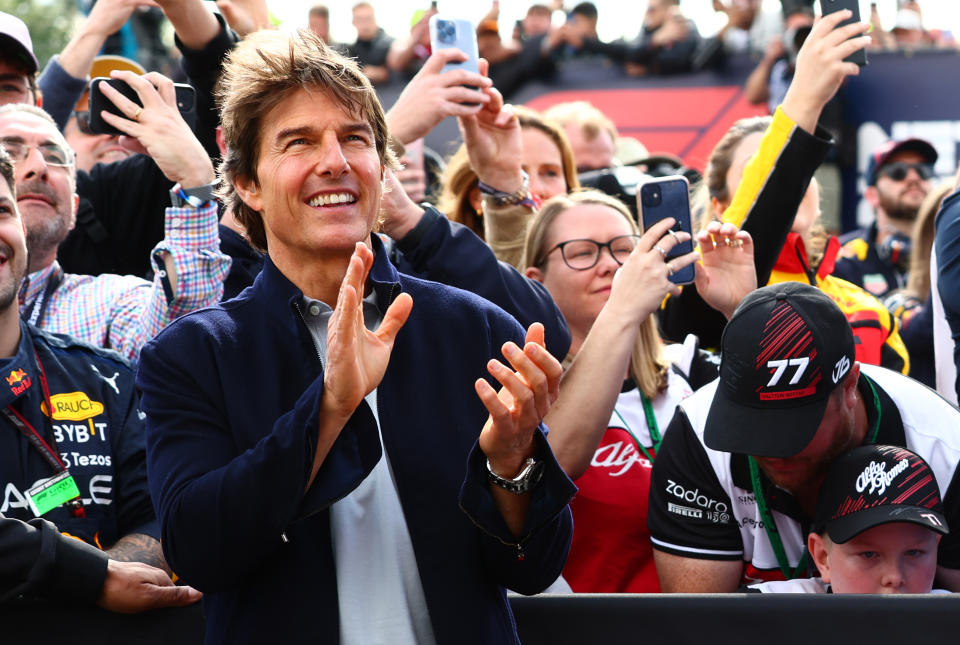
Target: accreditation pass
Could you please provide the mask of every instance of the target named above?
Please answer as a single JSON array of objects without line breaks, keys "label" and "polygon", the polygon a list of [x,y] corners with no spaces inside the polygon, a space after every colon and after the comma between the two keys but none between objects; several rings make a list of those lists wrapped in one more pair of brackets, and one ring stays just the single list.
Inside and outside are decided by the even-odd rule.
[{"label": "accreditation pass", "polygon": [[39,517],[54,508],[79,496],[79,490],[69,471],[65,470],[40,482],[35,486],[27,491],[28,501],[31,509],[35,516]]}]

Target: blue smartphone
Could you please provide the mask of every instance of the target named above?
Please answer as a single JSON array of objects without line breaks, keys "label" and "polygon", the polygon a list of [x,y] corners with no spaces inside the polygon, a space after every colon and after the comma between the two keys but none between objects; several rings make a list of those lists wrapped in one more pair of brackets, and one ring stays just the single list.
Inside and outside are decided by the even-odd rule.
[{"label": "blue smartphone", "polygon": [[459,49],[468,55],[468,60],[458,63],[449,63],[444,67],[443,72],[453,69],[466,69],[473,72],[479,72],[478,61],[478,47],[475,27],[470,21],[462,19],[446,19],[437,14],[432,16],[429,21],[430,38],[432,51],[451,48]]},{"label": "blue smartphone", "polygon": [[[643,230],[647,230],[657,222],[668,217],[676,219],[672,231],[691,233],[691,239],[676,245],[666,257],[667,261],[693,251],[692,228],[689,194],[689,183],[685,176],[675,175],[650,179],[641,185],[638,192],[638,200],[640,208]],[[689,284],[695,280],[695,265],[691,264],[673,273],[668,279],[677,284]]]}]

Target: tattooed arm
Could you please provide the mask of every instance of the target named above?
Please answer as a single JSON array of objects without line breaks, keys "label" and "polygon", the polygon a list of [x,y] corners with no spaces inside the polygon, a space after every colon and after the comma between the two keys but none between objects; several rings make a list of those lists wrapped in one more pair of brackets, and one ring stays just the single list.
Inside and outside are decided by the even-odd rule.
[{"label": "tattooed arm", "polygon": [[121,538],[112,546],[106,550],[107,555],[114,560],[130,562],[141,562],[161,569],[170,575],[171,570],[165,560],[159,541],[151,536],[139,533],[131,533]]}]

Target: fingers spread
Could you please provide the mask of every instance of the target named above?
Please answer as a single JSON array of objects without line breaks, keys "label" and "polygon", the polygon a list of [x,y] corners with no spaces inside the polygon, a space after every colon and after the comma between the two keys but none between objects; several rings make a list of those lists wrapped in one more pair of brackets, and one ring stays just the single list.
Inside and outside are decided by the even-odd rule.
[{"label": "fingers spread", "polygon": [[408,293],[400,293],[389,307],[386,312],[383,320],[376,331],[376,335],[383,341],[388,343],[392,343],[396,335],[408,319],[413,307],[413,299]]}]

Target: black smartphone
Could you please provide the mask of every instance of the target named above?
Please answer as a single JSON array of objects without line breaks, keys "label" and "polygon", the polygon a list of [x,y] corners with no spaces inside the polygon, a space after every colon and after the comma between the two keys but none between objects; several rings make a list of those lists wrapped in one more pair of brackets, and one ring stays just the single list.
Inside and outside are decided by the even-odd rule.
[{"label": "black smartphone", "polygon": [[[647,230],[657,222],[668,217],[675,218],[675,223],[671,230],[675,232],[685,232],[691,235],[691,239],[676,245],[666,257],[667,261],[694,251],[692,239],[692,226],[689,195],[689,183],[685,176],[673,175],[648,180],[641,185],[638,192],[638,198],[643,229]],[[695,266],[691,264],[674,272],[668,279],[677,284],[689,284],[695,280]]]},{"label": "black smartphone", "polygon": [[[107,123],[102,117],[101,112],[106,111],[124,118],[129,118],[120,112],[119,108],[104,96],[100,87],[101,83],[107,83],[127,98],[138,105],[143,105],[134,89],[124,81],[105,77],[98,77],[90,81],[89,90],[90,127],[92,131],[101,134],[120,135],[124,133]],[[196,93],[194,88],[187,84],[175,83],[175,88],[177,107],[187,124],[193,129],[195,124],[196,116],[195,108],[196,100]]]},{"label": "black smartphone", "polygon": [[[837,28],[860,21],[859,0],[820,0],[821,12],[823,16],[842,10],[847,9],[852,12],[851,18],[840,23]],[[845,61],[855,63],[862,67],[868,65],[866,50],[860,49],[844,59]]]}]

